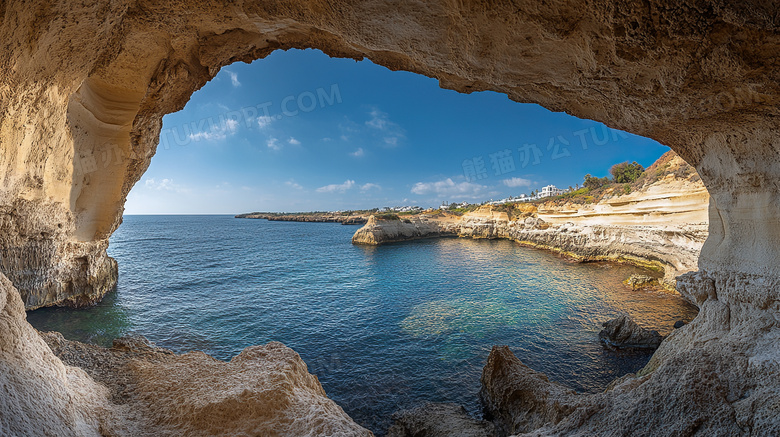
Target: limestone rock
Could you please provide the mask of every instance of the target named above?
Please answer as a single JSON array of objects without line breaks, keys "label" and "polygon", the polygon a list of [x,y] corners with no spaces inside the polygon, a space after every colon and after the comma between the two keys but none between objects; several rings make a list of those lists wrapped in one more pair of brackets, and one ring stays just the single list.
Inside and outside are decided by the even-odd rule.
[{"label": "limestone rock", "polygon": [[0,435],[7,436],[47,435],[66,436],[97,436],[103,433],[111,434],[121,423],[121,419],[114,414],[114,409],[109,399],[109,390],[97,383],[81,369],[64,365],[52,352],[36,331],[26,322],[24,306],[18,293],[7,278],[0,273],[0,385],[2,392],[0,396]]},{"label": "limestone rock", "polygon": [[494,428],[492,423],[471,418],[462,406],[451,404],[429,403],[414,409],[401,411],[393,415],[394,424],[388,430],[387,437],[494,437]]},{"label": "limestone rock", "polygon": [[[642,435],[665,436],[690,435],[745,435],[770,436],[780,434],[780,420],[777,415],[780,404],[780,368],[777,357],[780,332],[775,319],[759,307],[749,303],[724,303],[726,295],[734,292],[727,281],[700,272],[683,276],[680,285],[696,296],[710,296],[700,304],[701,312],[686,328],[673,331],[655,352],[647,366],[635,375],[628,375],[615,382],[605,392],[591,395],[580,395],[548,380],[525,366],[506,348],[494,348],[483,371],[481,398],[497,428],[508,434],[519,433],[530,436],[569,435]],[[702,291],[692,290],[700,284],[708,284]]]},{"label": "limestone rock", "polygon": [[120,338],[111,349],[67,341],[58,333],[39,333],[26,322],[24,308],[18,293],[4,276],[0,276],[0,435],[7,436],[48,435],[81,437],[102,435],[121,436],[239,435],[300,436],[330,435],[371,436],[370,432],[357,425],[325,394],[316,377],[308,373],[306,366],[296,353],[279,343],[249,347],[227,364],[198,352],[180,355],[155,347],[143,337]]},{"label": "limestone rock", "polygon": [[634,290],[640,289],[647,288],[657,287],[659,284],[658,279],[647,275],[634,274],[624,281],[623,282]]},{"label": "limestone rock", "polygon": [[65,340],[60,333],[40,333],[43,338],[59,358],[67,364],[82,368],[97,381],[108,387],[113,401],[127,412],[124,420],[130,432],[119,432],[119,435],[146,435],[150,436],[207,435],[319,436],[324,435],[371,436],[370,432],[354,423],[342,409],[327,397],[316,377],[308,373],[306,365],[295,352],[279,343],[248,347],[229,362],[222,362],[198,351],[178,355],[154,345],[141,335],[116,339],[111,349]]},{"label": "limestone rock", "polygon": [[637,324],[626,314],[623,314],[618,317],[609,321],[602,323],[604,328],[599,334],[600,340],[609,346],[619,348],[635,348],[656,349],[664,339],[656,330],[649,330],[641,327]]},{"label": "limestone rock", "polygon": [[574,411],[577,406],[576,393],[572,390],[550,381],[544,374],[533,371],[517,359],[506,346],[494,346],[488,358],[481,377],[482,387],[479,395],[485,412],[485,419],[493,421],[500,436],[528,432],[530,432],[549,424],[556,424]]},{"label": "limestone rock", "polygon": [[[572,222],[551,224],[540,218],[535,208],[523,212],[511,218],[504,212],[498,212],[487,206],[459,217],[446,215],[433,217],[424,215],[412,217],[408,223],[398,220],[369,219],[368,223],[354,234],[352,243],[374,245],[416,239],[454,236],[483,239],[503,238],[513,240],[525,245],[551,250],[582,261],[608,261],[625,262],[664,271],[661,286],[674,292],[675,278],[680,274],[695,270],[699,253],[707,233],[704,225],[653,226],[583,224]],[[669,212],[667,219],[673,221],[674,212]],[[698,206],[703,212],[707,202]],[[635,201],[642,202],[638,196]],[[576,221],[578,217],[569,217]]]},{"label": "limestone rock", "polygon": [[[780,45],[780,4],[753,0],[737,2],[662,1],[516,2],[354,2],[307,0],[248,2],[7,0],[0,5],[0,269],[20,288],[26,306],[95,301],[111,285],[114,268],[105,255],[105,243],[120,222],[126,196],[148,167],[158,145],[163,115],[176,111],[226,64],[263,58],[277,49],[318,48],[332,56],[371,60],[393,70],[407,70],[438,79],[441,86],[463,92],[489,90],[647,137],[669,146],[697,170],[709,194],[709,234],[698,258],[698,273],[687,273],[677,282],[680,293],[700,305],[699,317],[663,342],[640,377],[626,381],[562,418],[574,406],[558,387],[545,399],[544,380],[519,371],[533,388],[514,406],[524,430],[542,426],[533,433],[592,435],[686,435],[778,435],[780,256],[780,71],[775,64]],[[63,366],[45,351],[22,319],[22,301],[6,293],[2,341],[2,386],[15,394],[0,398],[4,433],[23,434],[90,435],[102,430],[104,397],[84,375]],[[584,226],[580,235],[564,237],[572,247],[585,248],[583,257],[616,255],[585,246],[606,234],[609,245],[649,253],[647,244],[599,226]],[[614,133],[593,131],[580,135],[571,146],[596,152]],[[657,243],[696,241],[695,231],[671,229],[666,233],[641,235]],[[487,398],[501,399],[502,384],[489,380]],[[248,364],[259,350],[231,366],[213,368],[225,373]],[[560,233],[540,236],[545,245],[561,247]],[[228,418],[233,405],[227,400],[221,414]],[[184,367],[206,359],[189,356]],[[506,384],[522,391],[506,374]],[[537,406],[530,414],[521,405]],[[163,390],[150,382],[149,391]]]},{"label": "limestone rock", "polygon": [[334,213],[299,213],[295,214],[273,213],[267,213],[256,212],[236,215],[235,218],[254,219],[264,219],[270,221],[314,222],[333,223],[340,223],[346,225],[361,225],[367,223],[367,217],[362,215],[358,215]]},{"label": "limestone rock", "polygon": [[446,224],[442,224],[438,222],[433,222],[424,217],[417,217],[411,220],[391,219],[380,219],[372,215],[368,220],[366,224],[353,235],[352,244],[374,245],[425,238],[456,236],[455,232],[447,228]]}]

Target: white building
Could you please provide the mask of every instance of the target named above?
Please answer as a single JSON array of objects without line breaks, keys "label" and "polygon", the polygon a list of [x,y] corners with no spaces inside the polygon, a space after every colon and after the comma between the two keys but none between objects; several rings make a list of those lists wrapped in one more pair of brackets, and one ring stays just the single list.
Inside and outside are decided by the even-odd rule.
[{"label": "white building", "polygon": [[543,187],[541,191],[538,196],[539,198],[550,197],[560,195],[564,193],[564,191],[560,189],[559,189],[553,185],[550,185]]}]

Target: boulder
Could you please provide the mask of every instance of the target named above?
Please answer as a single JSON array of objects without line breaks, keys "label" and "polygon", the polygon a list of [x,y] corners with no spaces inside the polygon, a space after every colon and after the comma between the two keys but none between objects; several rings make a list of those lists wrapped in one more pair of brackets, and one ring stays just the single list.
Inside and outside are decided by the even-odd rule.
[{"label": "boulder", "polygon": [[393,415],[394,424],[388,430],[387,437],[494,437],[494,425],[489,422],[472,418],[462,406],[448,403],[428,403],[423,406],[408,410],[403,410]]},{"label": "boulder", "polygon": [[599,334],[599,338],[608,346],[619,348],[639,348],[656,349],[661,344],[663,337],[656,331],[643,328],[637,324],[627,314],[623,314],[618,317],[609,321],[602,323],[604,328]]}]

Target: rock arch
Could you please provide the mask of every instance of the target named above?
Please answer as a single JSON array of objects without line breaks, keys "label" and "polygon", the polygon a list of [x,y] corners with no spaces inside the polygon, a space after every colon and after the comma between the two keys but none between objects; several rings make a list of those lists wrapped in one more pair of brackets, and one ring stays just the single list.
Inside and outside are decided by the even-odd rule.
[{"label": "rock arch", "polygon": [[[407,70],[439,79],[441,86],[463,92],[492,89],[520,102],[531,102],[658,140],[671,147],[698,170],[711,195],[710,236],[699,259],[700,271],[680,280],[680,291],[699,303],[702,311],[696,322],[665,343],[648,368],[649,379],[692,347],[691,366],[707,369],[724,358],[756,372],[742,379],[734,369],[716,370],[726,377],[718,383],[740,388],[714,403],[734,416],[727,426],[752,428],[756,412],[740,417],[734,405],[742,395],[755,404],[777,390],[777,350],[780,277],[780,165],[779,100],[780,6],[755,0],[724,2],[654,0],[647,2],[571,1],[489,2],[445,0],[411,3],[304,0],[284,2],[130,0],[86,2],[10,0],[0,4],[0,155],[0,269],[18,288],[28,308],[58,303],[85,304],[100,298],[116,281],[116,263],[106,255],[107,239],[120,223],[125,197],[149,165],[157,144],[163,115],[181,109],[191,95],[228,63],[258,59],[278,49],[317,48],[332,56],[369,59],[390,69]],[[642,400],[641,385],[632,392]]]}]

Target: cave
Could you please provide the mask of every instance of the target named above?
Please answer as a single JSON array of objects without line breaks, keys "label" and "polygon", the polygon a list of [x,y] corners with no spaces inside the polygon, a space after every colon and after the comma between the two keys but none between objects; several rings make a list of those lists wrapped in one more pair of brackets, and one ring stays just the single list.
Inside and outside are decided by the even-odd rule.
[{"label": "cave", "polygon": [[[158,144],[163,115],[182,109],[190,96],[229,63],[261,59],[276,50],[316,48],[333,57],[367,59],[393,70],[405,70],[438,79],[441,87],[463,92],[494,90],[517,102],[534,103],[659,141],[695,166],[711,195],[709,235],[699,258],[699,271],[679,277],[676,289],[700,307],[699,316],[683,330],[666,340],[643,371],[604,393],[587,397],[572,396],[523,371],[510,355],[498,351],[485,369],[500,373],[507,365],[526,376],[517,380],[507,371],[492,388],[497,409],[505,412],[512,431],[541,434],[641,434],[652,428],[659,435],[770,435],[780,427],[780,361],[777,346],[780,335],[780,141],[777,106],[780,76],[776,58],[780,51],[779,6],[751,0],[732,3],[688,1],[615,2],[527,2],[520,4],[439,1],[402,4],[383,2],[173,2],[141,1],[78,3],[40,0],[25,2],[16,0],[0,4],[0,64],[5,73],[0,80],[0,141],[0,262],[1,340],[0,381],[5,391],[0,407],[3,434],[128,435],[132,412],[111,409],[104,389],[79,369],[63,365],[24,319],[24,309],[57,304],[85,306],[99,299],[116,284],[117,265],[106,253],[108,238],[120,224],[126,196],[147,168]],[[207,432],[204,423],[171,421],[170,434],[185,429]],[[110,166],[84,170],[108,152],[118,157]],[[253,354],[286,356],[287,352],[273,347]],[[229,410],[222,404],[209,417],[227,417]],[[229,416],[241,424],[242,415]]]}]

